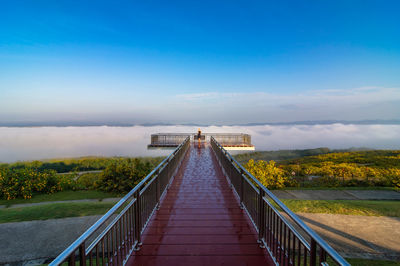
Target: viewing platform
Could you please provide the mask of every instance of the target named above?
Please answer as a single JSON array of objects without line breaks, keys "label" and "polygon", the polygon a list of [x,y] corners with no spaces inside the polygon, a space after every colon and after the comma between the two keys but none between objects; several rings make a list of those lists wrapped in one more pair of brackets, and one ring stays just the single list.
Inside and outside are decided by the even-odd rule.
[{"label": "viewing platform", "polygon": [[203,144],[199,148],[195,142],[189,149],[187,154],[159,209],[152,218],[143,234],[143,247],[128,260],[127,265],[274,265],[269,255],[257,244],[257,234],[232,191],[213,153],[209,144]]},{"label": "viewing platform", "polygon": [[[317,234],[311,229],[258,180],[234,159],[219,142],[216,137],[203,135],[199,131],[197,135],[163,134],[181,142],[171,154],[166,158],[103,216],[56,258],[49,265],[60,265],[66,262],[70,265],[148,265],[297,265],[350,265]],[[243,139],[245,134],[221,134],[220,139],[229,143],[226,136]]]},{"label": "viewing platform", "polygon": [[[225,149],[230,150],[255,150],[254,146],[251,142],[251,137],[249,134],[237,133],[203,133],[200,137],[201,142],[210,142],[211,136],[222,145]],[[164,148],[175,148],[181,143],[188,137],[189,137],[191,141],[197,140],[197,134],[183,133],[160,133],[156,134],[151,134],[151,144],[147,147],[151,149]]]}]

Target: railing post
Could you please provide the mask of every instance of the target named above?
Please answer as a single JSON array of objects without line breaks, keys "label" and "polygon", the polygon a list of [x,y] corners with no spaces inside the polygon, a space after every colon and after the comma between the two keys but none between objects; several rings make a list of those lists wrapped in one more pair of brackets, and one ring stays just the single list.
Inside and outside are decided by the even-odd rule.
[{"label": "railing post", "polygon": [[320,247],[319,262],[320,265],[325,262],[326,262],[326,253],[324,249]]},{"label": "railing post", "polygon": [[142,243],[141,242],[141,206],[140,193],[140,189],[138,189],[135,194],[136,199],[135,208],[134,206],[135,216],[135,228],[136,238],[137,243],[135,249],[137,251],[139,250]]},{"label": "railing post", "polygon": [[232,157],[229,157],[228,159],[230,164],[228,168],[229,170],[229,180],[231,189],[233,189],[234,185],[233,187],[232,178],[232,173],[234,169],[233,164]]},{"label": "railing post", "polygon": [[243,200],[244,194],[244,172],[242,168],[240,168],[240,194],[239,192],[240,200],[240,205],[243,210],[244,207],[244,203],[243,205],[244,198]]},{"label": "railing post", "polygon": [[265,210],[264,199],[265,193],[261,186],[260,188],[259,186],[259,208],[258,212],[259,216],[258,235],[258,242],[259,242],[261,247],[264,247],[264,242],[263,242],[266,224],[265,223]]},{"label": "railing post", "polygon": [[71,266],[75,266],[75,250],[70,256],[69,258],[68,265]]},{"label": "railing post", "polygon": [[166,179],[167,181],[165,189],[167,190],[169,189],[170,177],[169,170],[169,166],[170,164],[168,159],[166,162],[166,164],[164,168],[165,174],[166,172]]},{"label": "railing post", "polygon": [[86,256],[85,243],[83,242],[79,247],[80,260],[80,264],[81,266],[86,265]]},{"label": "railing post", "polygon": [[316,253],[316,242],[313,237],[312,239],[311,237],[310,250],[310,266],[316,266],[316,260],[317,262]]},{"label": "railing post", "polygon": [[159,210],[160,204],[160,170],[158,170],[158,173],[156,179],[156,203],[157,201],[156,206],[157,210]]}]

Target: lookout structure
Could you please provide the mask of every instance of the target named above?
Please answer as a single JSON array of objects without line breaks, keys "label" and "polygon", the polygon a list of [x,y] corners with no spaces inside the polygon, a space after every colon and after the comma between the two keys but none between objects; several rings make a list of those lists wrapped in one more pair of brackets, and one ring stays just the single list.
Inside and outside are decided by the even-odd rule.
[{"label": "lookout structure", "polygon": [[350,265],[336,251],[308,226],[257,179],[229,154],[225,147],[252,147],[249,135],[243,134],[197,134],[180,134],[152,134],[152,146],[157,147],[176,147],[173,152],[142,180],[103,216],[50,263],[50,266],[57,266],[66,262],[70,265],[108,265],[150,266],[159,265],[269,265],[311,266]]},{"label": "lookout structure", "polygon": [[[219,143],[227,150],[255,150],[255,146],[251,142],[251,135],[242,133],[201,133],[200,138],[201,143],[209,143],[212,137]],[[191,142],[198,141],[198,134],[190,133],[158,133],[151,135],[151,142],[148,146],[149,149],[172,148],[176,148],[180,144],[187,138],[189,137]]]}]

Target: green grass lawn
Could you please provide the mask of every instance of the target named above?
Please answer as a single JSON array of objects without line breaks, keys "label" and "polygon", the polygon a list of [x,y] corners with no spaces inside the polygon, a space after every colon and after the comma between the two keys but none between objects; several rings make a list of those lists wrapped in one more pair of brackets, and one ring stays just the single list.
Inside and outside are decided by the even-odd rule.
[{"label": "green grass lawn", "polygon": [[281,189],[284,190],[379,190],[396,191],[400,191],[400,188],[392,187],[380,187],[373,186],[369,187],[286,187]]},{"label": "green grass lawn", "polygon": [[347,258],[346,259],[351,265],[356,266],[399,266],[400,264],[400,262],[393,261],[379,260],[358,259],[353,259]]},{"label": "green grass lawn", "polygon": [[85,202],[81,203],[58,203],[27,207],[17,208],[10,208],[0,209],[0,223],[15,222],[38,220],[56,219],[59,218],[74,217],[96,215],[100,215],[105,213],[117,202]]},{"label": "green grass lawn", "polygon": [[291,209],[291,210],[295,212],[314,213],[323,213],[338,214],[353,215],[376,216],[383,216],[400,217],[400,201],[364,200],[291,200],[287,199],[281,201]]},{"label": "green grass lawn", "polygon": [[27,203],[36,203],[50,201],[78,200],[83,199],[101,199],[113,197],[118,197],[118,195],[116,194],[98,191],[86,190],[80,191],[67,191],[57,192],[53,194],[39,194],[35,195],[30,199],[22,199],[4,200],[0,200],[0,205],[5,205],[7,206],[16,204]]}]

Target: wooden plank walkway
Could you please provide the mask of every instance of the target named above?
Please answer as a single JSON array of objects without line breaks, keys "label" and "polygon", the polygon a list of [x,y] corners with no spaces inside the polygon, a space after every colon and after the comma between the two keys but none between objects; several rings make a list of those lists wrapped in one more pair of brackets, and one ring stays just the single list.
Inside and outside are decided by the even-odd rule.
[{"label": "wooden plank walkway", "polygon": [[210,146],[206,145],[198,149],[197,144],[190,148],[171,186],[161,204],[160,210],[155,213],[144,232],[142,240],[143,244],[141,250],[133,254],[127,265],[260,265],[273,265],[271,258],[267,254],[265,250],[260,248],[257,242],[257,235],[245,213],[240,208],[238,202],[220,168]]}]

